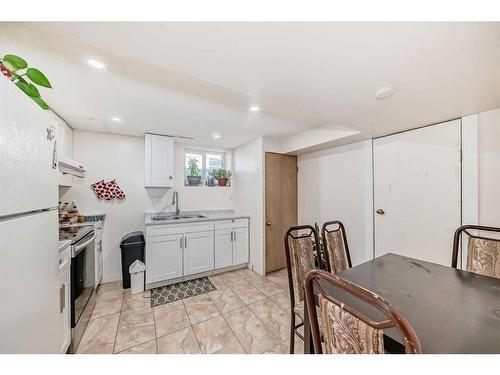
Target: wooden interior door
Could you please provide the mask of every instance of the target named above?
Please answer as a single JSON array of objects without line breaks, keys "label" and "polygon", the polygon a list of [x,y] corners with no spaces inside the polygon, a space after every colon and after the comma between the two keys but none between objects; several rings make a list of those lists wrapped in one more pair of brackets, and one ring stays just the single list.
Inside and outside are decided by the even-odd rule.
[{"label": "wooden interior door", "polygon": [[374,200],[375,256],[377,257],[390,252],[448,266],[451,262],[453,233],[461,224],[461,163],[460,159],[461,141],[460,119],[373,140],[374,186]]},{"label": "wooden interior door", "polygon": [[286,262],[284,244],[284,235],[290,226],[297,225],[298,218],[297,175],[297,156],[279,154],[266,152],[265,157],[265,235],[266,273],[286,267]]}]

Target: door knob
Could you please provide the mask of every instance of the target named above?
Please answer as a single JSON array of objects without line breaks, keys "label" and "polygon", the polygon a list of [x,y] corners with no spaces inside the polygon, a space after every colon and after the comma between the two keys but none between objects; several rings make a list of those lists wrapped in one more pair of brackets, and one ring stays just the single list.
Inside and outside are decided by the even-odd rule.
[{"label": "door knob", "polygon": [[378,209],[377,208],[376,213],[380,215],[384,215],[385,213],[386,212],[382,209]]},{"label": "door knob", "polygon": [[266,222],[267,227],[268,226],[271,226],[271,222]]}]

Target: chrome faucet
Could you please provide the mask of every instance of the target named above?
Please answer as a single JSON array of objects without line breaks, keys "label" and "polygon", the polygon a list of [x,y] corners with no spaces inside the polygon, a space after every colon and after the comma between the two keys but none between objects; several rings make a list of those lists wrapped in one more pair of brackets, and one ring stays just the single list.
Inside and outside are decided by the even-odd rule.
[{"label": "chrome faucet", "polygon": [[175,212],[175,216],[179,216],[180,214],[179,203],[178,192],[176,191],[174,191],[172,199],[172,206],[174,203],[176,207]]}]

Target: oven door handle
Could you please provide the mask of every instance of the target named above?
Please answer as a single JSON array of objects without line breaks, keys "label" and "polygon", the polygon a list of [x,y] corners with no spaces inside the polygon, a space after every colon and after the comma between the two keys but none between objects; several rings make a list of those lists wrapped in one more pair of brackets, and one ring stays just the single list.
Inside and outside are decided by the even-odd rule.
[{"label": "oven door handle", "polygon": [[80,252],[83,249],[89,244],[94,241],[97,235],[95,232],[94,235],[87,241],[82,244],[76,246],[73,253],[73,257],[77,256]]}]

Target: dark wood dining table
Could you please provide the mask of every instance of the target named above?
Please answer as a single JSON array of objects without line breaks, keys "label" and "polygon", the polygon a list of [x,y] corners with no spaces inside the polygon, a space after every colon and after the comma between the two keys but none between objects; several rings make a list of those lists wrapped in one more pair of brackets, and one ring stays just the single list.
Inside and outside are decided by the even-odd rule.
[{"label": "dark wood dining table", "polygon": [[[413,327],[420,341],[424,353],[500,353],[500,279],[493,278],[432,263],[389,253],[349,269],[339,274],[343,278],[362,286],[386,298],[404,314]],[[363,302],[357,300],[346,292],[320,282],[322,288],[333,295],[339,300],[357,309],[368,317],[383,319],[382,313]],[[384,330],[384,344],[386,352],[395,353],[403,353],[404,349],[401,338],[395,328]],[[304,327],[305,353],[314,353],[306,305]]]}]

